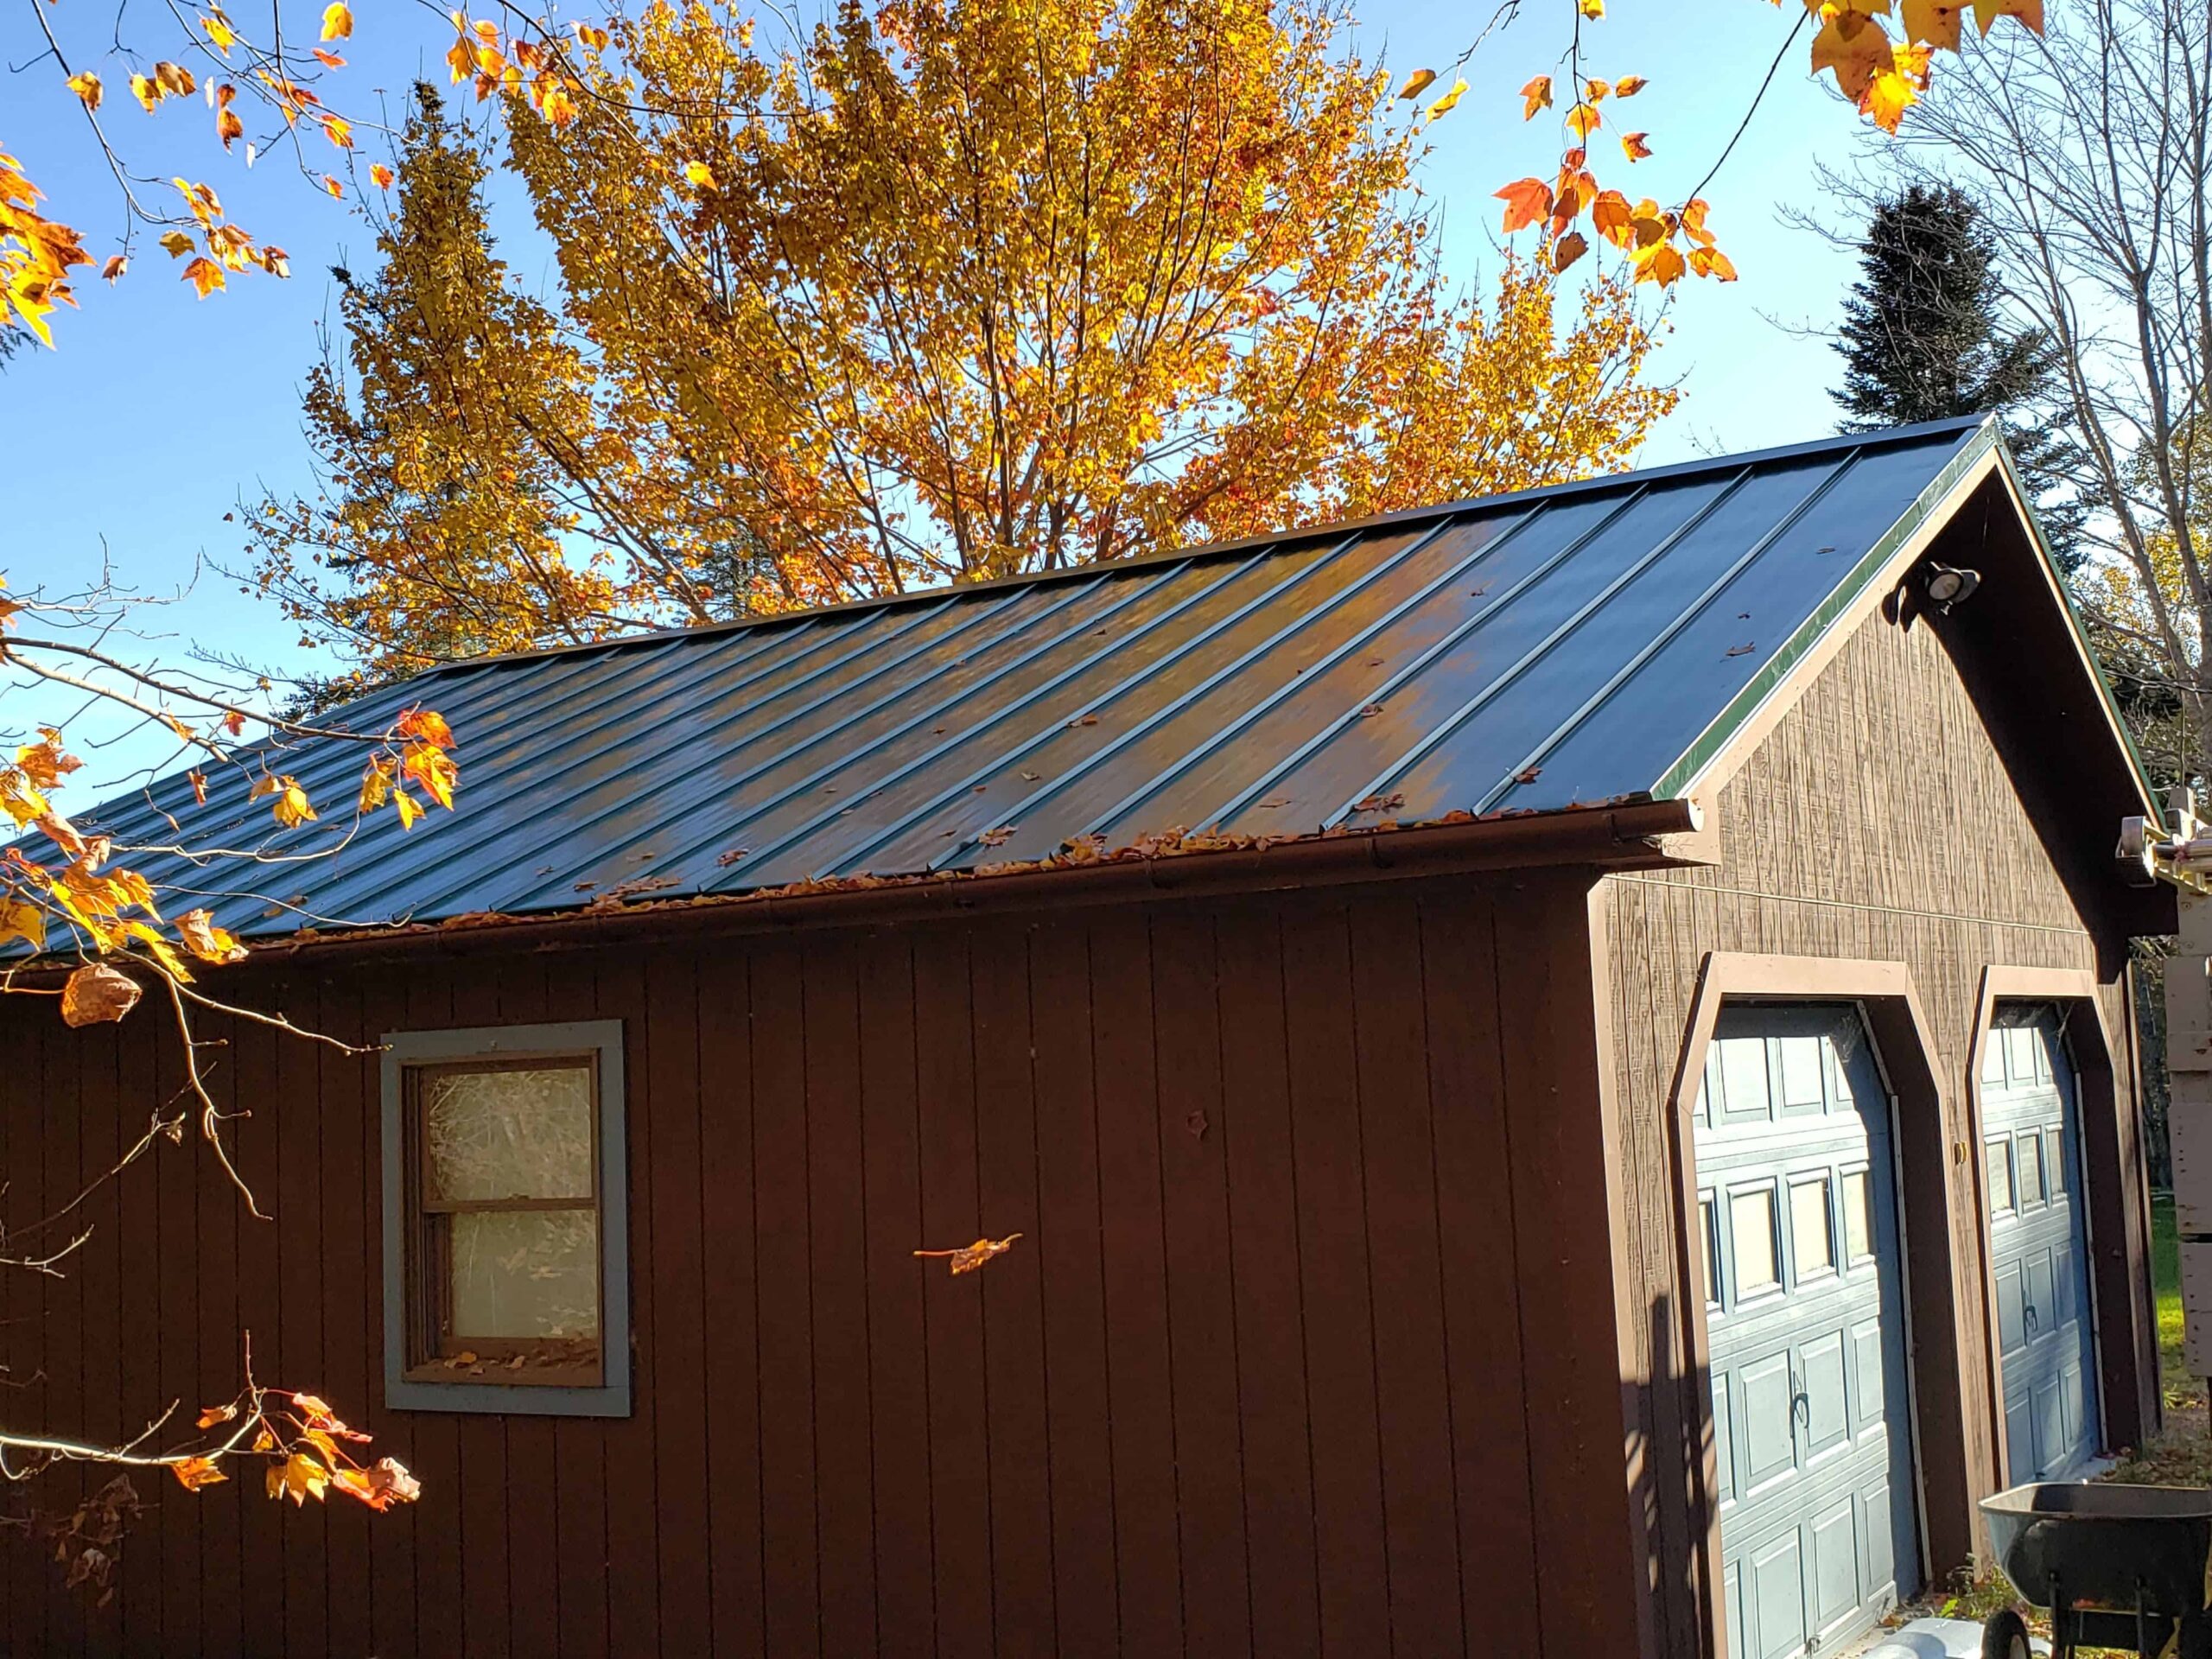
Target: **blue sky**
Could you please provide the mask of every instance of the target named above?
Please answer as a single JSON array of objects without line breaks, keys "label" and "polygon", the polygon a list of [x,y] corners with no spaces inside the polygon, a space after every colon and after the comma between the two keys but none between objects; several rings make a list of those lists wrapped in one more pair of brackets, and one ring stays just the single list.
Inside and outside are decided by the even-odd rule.
[{"label": "blue sky", "polygon": [[[192,641],[289,671],[319,664],[272,607],[208,567],[242,562],[236,526],[223,520],[241,496],[301,486],[307,476],[297,394],[334,299],[329,264],[368,262],[371,235],[345,207],[320,194],[277,153],[251,170],[215,146],[198,99],[149,119],[128,98],[129,66],[102,55],[111,13],[63,5],[48,15],[90,23],[87,60],[111,86],[105,113],[139,172],[207,179],[238,221],[291,254],[291,281],[251,276],[202,302],[143,237],[122,283],[80,283],[81,310],[54,317],[58,351],[18,354],[0,374],[0,433],[12,474],[0,563],[14,589],[79,587],[111,559],[119,580],[142,592],[186,596],[158,613],[159,653],[175,658]],[[1823,341],[1792,331],[1829,327],[1850,273],[1848,257],[1779,218],[1784,206],[1819,207],[1816,157],[1847,156],[1859,142],[1855,115],[1805,75],[1802,37],[1726,168],[1709,188],[1713,227],[1744,275],[1737,284],[1684,283],[1655,366],[1685,390],[1683,407],[1645,447],[1646,463],[1811,437],[1833,429],[1834,358]],[[1607,179],[1672,200],[1695,182],[1732,133],[1796,13],[1749,0],[1614,0],[1610,18],[1585,30],[1586,73],[1646,75],[1651,86],[1622,111],[1651,131],[1655,157],[1630,169],[1602,132]],[[1548,118],[1523,124],[1516,88],[1551,67],[1562,42],[1567,0],[1532,0],[1523,21],[1491,39],[1466,70],[1471,91],[1433,132],[1422,184],[1444,213],[1447,270],[1479,284],[1494,267],[1498,184],[1554,163],[1559,130]],[[114,251],[123,226],[114,186],[58,73],[44,63],[0,80],[0,143],[48,192],[47,212],[79,227],[96,260]],[[427,70],[443,81],[438,15],[404,0],[355,0],[357,30],[340,81],[357,114]],[[1366,0],[1358,6],[1360,48],[1400,73],[1456,56],[1480,7],[1425,0]],[[545,248],[507,213],[508,255],[524,279],[550,285]],[[0,60],[20,66],[37,49],[20,7],[0,24]],[[150,5],[129,12],[146,58],[175,54]]]}]

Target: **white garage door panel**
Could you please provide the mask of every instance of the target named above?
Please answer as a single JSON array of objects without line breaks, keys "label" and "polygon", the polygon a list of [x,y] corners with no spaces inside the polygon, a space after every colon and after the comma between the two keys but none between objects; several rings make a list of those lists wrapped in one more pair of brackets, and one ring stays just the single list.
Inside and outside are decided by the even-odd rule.
[{"label": "white garage door panel", "polygon": [[2009,1476],[2013,1484],[2063,1477],[2096,1452],[2100,1440],[2082,1205],[2078,1100],[2057,1012],[2046,1005],[2001,1004],[1984,1044],[1980,1096]]},{"label": "white garage door panel", "polygon": [[1918,1583],[1910,1465],[1908,1427],[1897,1410],[1907,1398],[1899,1225],[1892,1172],[1889,1105],[1857,1010],[1845,1006],[1734,1007],[1722,1013],[1695,1115],[1699,1185],[1712,1299],[1707,1308],[1723,1552],[1722,1580],[1735,1652],[1784,1659],[1859,1635]]}]

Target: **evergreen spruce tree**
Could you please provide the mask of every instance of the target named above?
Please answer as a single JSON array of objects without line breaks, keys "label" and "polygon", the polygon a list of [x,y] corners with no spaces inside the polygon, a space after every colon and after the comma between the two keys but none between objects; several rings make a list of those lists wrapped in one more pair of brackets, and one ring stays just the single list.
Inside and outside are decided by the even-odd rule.
[{"label": "evergreen spruce tree", "polygon": [[2005,419],[2008,439],[2061,567],[2070,572],[2081,561],[2080,531],[2086,511],[2069,479],[2075,450],[2056,411],[2063,401],[2062,360],[2051,338],[2041,328],[2006,329],[2000,316],[1996,251],[1974,203],[1955,188],[1915,185],[1878,203],[1859,248],[1860,278],[1851,288],[1835,348],[1847,365],[1842,385],[1831,394],[1847,414],[1842,429],[1849,432],[1980,413],[1996,413]]}]

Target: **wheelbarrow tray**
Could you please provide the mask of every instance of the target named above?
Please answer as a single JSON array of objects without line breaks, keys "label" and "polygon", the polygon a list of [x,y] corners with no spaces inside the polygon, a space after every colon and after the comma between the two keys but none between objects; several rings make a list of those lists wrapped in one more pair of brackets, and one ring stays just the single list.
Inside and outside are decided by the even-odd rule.
[{"label": "wheelbarrow tray", "polygon": [[2096,1605],[2177,1618],[2202,1612],[2206,1607],[2208,1556],[2212,1556],[2212,1490],[2107,1484],[2029,1484],[1982,1500],[1998,1562],[2021,1595],[2038,1607]]}]

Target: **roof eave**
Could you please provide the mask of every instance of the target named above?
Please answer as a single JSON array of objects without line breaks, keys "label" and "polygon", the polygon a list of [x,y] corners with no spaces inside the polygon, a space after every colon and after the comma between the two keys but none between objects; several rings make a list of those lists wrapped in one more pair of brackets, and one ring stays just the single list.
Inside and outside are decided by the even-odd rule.
[{"label": "roof eave", "polygon": [[348,962],[415,955],[559,950],[687,937],[906,924],[994,912],[1135,902],[1166,896],[1226,895],[1488,872],[1580,867],[1596,872],[1670,867],[1707,860],[1706,823],[1700,807],[1688,800],[1669,800],[1519,815],[1467,823],[1374,830],[1243,848],[1109,859],[1090,863],[715,895],[517,916],[479,915],[445,921],[282,938],[253,944],[253,963]]}]

